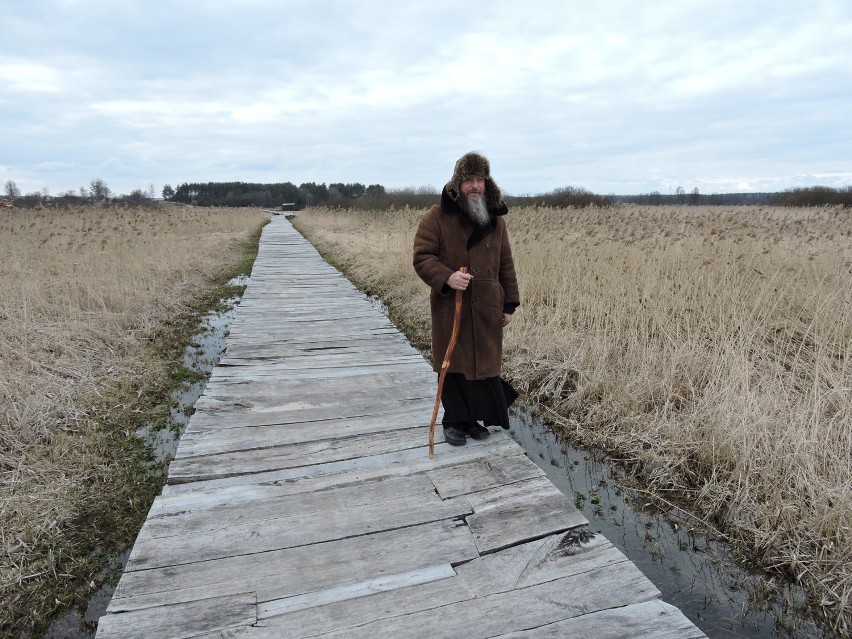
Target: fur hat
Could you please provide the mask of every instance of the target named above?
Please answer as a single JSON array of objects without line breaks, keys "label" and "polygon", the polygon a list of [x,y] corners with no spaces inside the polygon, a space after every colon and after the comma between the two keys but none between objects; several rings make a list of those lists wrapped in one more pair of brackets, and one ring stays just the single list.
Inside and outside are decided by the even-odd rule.
[{"label": "fur hat", "polygon": [[456,202],[461,196],[461,185],[463,181],[472,177],[482,177],[485,182],[485,200],[486,206],[490,212],[495,213],[499,209],[505,208],[500,190],[490,175],[490,165],[488,159],[476,152],[469,152],[464,155],[456,162],[453,175],[445,187],[447,194]]}]

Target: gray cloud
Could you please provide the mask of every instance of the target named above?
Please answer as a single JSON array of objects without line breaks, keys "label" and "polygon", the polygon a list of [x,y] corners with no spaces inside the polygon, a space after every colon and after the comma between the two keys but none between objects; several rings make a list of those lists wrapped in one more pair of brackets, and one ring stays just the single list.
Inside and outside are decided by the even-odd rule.
[{"label": "gray cloud", "polygon": [[503,0],[461,10],[452,2],[328,1],[127,2],[38,0],[4,5],[5,40],[0,51],[0,180],[14,179],[25,193],[48,187],[56,194],[102,177],[117,192],[189,181],[357,181],[393,187],[445,183],[456,157],[473,148],[488,154],[501,187],[509,193],[537,193],[572,184],[607,194],[698,187],[702,192],[781,189],[806,184],[851,184],[849,103],[852,91],[852,5],[843,0],[744,3],[684,1],[661,8],[636,3],[526,2]]}]

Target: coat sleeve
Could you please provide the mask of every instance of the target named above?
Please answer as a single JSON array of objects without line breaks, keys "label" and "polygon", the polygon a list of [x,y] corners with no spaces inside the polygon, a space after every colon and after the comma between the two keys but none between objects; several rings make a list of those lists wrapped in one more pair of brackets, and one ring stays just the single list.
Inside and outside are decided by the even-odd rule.
[{"label": "coat sleeve", "polygon": [[[513,312],[516,307],[520,304],[520,296],[516,273],[507,230],[504,225],[500,255],[499,277],[504,293],[504,307],[507,312]],[[511,311],[507,310],[511,307]]]},{"label": "coat sleeve", "polygon": [[414,238],[413,257],[413,266],[418,276],[431,288],[437,293],[448,294],[445,284],[454,271],[440,260],[441,235],[441,228],[439,223],[440,207],[434,207],[422,216]]}]

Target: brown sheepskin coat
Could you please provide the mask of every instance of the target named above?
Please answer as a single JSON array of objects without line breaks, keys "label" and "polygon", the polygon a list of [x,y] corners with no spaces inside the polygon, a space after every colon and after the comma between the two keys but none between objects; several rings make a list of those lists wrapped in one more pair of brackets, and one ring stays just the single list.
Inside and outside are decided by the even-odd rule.
[{"label": "brown sheepskin coat", "polygon": [[484,229],[475,227],[457,203],[460,195],[444,188],[440,205],[433,206],[421,218],[414,241],[413,265],[418,275],[431,289],[432,346],[433,368],[439,373],[450,340],[455,304],[455,291],[446,284],[450,275],[464,265],[474,277],[464,294],[459,335],[448,372],[464,374],[467,379],[478,380],[499,376],[501,371],[503,330],[502,323],[504,309],[511,313],[521,301],[504,217],[508,210],[502,202],[491,210],[491,225]]}]

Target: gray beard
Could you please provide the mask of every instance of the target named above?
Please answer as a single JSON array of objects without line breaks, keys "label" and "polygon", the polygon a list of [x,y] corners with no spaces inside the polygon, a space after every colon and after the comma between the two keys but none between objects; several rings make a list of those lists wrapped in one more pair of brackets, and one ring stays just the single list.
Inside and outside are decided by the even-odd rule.
[{"label": "gray beard", "polygon": [[474,223],[481,227],[489,226],[490,218],[483,196],[478,199],[472,200],[465,197],[465,209],[468,214]]}]

